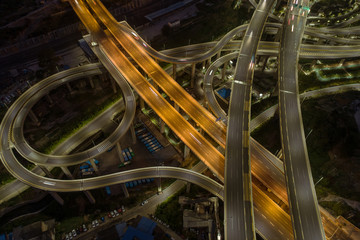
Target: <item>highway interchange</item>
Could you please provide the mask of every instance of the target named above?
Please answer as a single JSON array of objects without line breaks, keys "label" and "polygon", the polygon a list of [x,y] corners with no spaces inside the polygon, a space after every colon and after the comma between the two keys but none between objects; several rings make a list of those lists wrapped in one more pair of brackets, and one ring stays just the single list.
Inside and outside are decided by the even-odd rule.
[{"label": "highway interchange", "polygon": [[[81,1],[72,1],[71,4],[88,29],[92,36],[99,45],[95,50],[105,67],[115,79],[124,93],[125,105],[127,109],[123,120],[113,135],[103,142],[85,152],[72,155],[47,155],[37,152],[30,147],[23,138],[22,125],[27,113],[42,95],[37,93],[42,91],[44,94],[62,83],[85,76],[75,69],[70,72],[62,72],[56,75],[53,80],[41,82],[20,97],[16,104],[13,104],[4,118],[0,128],[1,139],[1,159],[12,174],[27,184],[42,189],[52,191],[82,191],[127,181],[148,176],[172,177],[190,181],[203,187],[218,196],[223,197],[222,187],[198,174],[188,170],[165,167],[157,167],[113,174],[84,180],[59,180],[46,178],[33,174],[22,166],[13,155],[12,148],[16,148],[24,157],[35,164],[47,166],[66,166],[80,163],[96,156],[118,141],[130,125],[134,116],[135,103],[133,93],[127,84],[126,79],[139,94],[197,155],[202,158],[203,162],[223,181],[225,160],[223,156],[210,144],[167,103],[167,101],[162,99],[156,88],[148,83],[119,50],[109,36],[109,32],[103,32]],[[139,65],[149,63],[142,68],[146,69],[149,76],[153,75],[154,80],[164,78],[162,81],[158,80],[157,84],[187,113],[211,136],[216,140],[220,146],[225,146],[226,127],[223,123],[215,124],[215,117],[204,109],[183,90],[170,80],[167,74],[158,68],[152,69],[156,65],[151,58],[145,58],[144,49],[148,49],[147,45],[135,43],[137,39],[131,36],[127,30],[121,35],[123,27],[115,23],[97,1],[87,3],[100,15],[104,17],[101,21],[108,23],[110,31],[119,43],[128,44],[122,46],[136,59]],[[253,184],[254,213],[257,230],[268,239],[293,239],[291,226],[288,215],[262,193],[257,187]],[[266,181],[273,176],[262,175],[261,170],[254,170],[257,162],[252,159],[262,159],[268,166],[272,166],[271,161],[263,157],[262,150],[255,151],[256,147],[251,147],[252,172],[255,176]],[[276,184],[283,183],[282,190],[277,190],[283,201],[287,201],[284,178],[281,182],[281,173],[280,178],[274,181],[274,186],[269,185],[269,189],[276,189]],[[265,233],[271,228],[269,223],[275,222],[279,230],[270,237]],[[237,44],[238,48],[242,46],[241,42],[229,42],[230,38],[221,44],[219,49],[229,47],[229,44]],[[210,43],[208,47],[213,47],[205,54],[213,54],[218,52],[219,44]],[[190,62],[199,59],[199,56],[183,60],[181,57],[168,57],[180,62]],[[275,43],[263,43],[273,46],[271,54],[278,54],[279,45]],[[257,48],[257,42],[248,56],[248,63],[250,64]],[[99,66],[93,67],[90,74],[100,74]],[[264,206],[272,206],[275,212],[268,212]],[[321,230],[321,226],[317,227],[313,223],[311,231]],[[302,232],[296,239],[307,239]],[[260,213],[266,218],[258,221]],[[246,45],[246,36],[251,36],[245,34],[243,41]],[[253,158],[253,154],[259,154],[262,156]],[[255,28],[260,33],[262,32],[262,28]],[[347,53],[342,51],[343,55],[335,57],[343,57]],[[258,24],[264,25],[265,20],[259,22]],[[358,54],[352,50],[351,56]],[[252,221],[248,220],[247,223],[253,226]],[[260,43],[258,53],[262,48],[262,44]],[[320,54],[332,55],[322,51]],[[240,219],[241,214],[233,216]],[[250,123],[247,123],[247,129],[250,129]],[[236,80],[245,75],[240,74]],[[311,57],[318,57],[319,54],[315,54]],[[293,101],[298,101],[299,97],[296,97]],[[250,149],[249,145],[245,144],[246,148]],[[227,187],[225,179],[225,194]],[[319,213],[316,217],[319,223]],[[62,74],[69,74],[70,78]],[[349,50],[354,48],[348,45]],[[299,56],[294,56],[296,61]],[[237,229],[232,232],[242,231]],[[329,50],[334,51],[333,46]],[[261,165],[256,169],[262,169]],[[301,36],[297,41],[301,41]],[[296,77],[296,72],[292,72]],[[226,239],[235,239],[230,237]]]}]

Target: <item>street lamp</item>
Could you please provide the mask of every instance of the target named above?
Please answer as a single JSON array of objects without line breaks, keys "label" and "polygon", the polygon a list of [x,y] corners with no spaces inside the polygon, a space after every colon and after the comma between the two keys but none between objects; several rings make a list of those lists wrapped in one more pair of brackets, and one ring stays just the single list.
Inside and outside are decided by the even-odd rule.
[{"label": "street lamp", "polygon": [[324,178],[322,177],[313,185],[315,186]]}]

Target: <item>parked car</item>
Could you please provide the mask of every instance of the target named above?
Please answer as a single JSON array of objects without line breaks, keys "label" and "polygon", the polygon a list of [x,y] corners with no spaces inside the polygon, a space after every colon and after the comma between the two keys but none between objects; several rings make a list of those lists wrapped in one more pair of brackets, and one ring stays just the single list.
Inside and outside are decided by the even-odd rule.
[{"label": "parked car", "polygon": [[74,228],[72,231],[72,236],[75,237],[77,236],[77,234]]},{"label": "parked car", "polygon": [[141,205],[142,206],[148,203],[148,200],[146,200],[142,202]]},{"label": "parked car", "polygon": [[119,213],[115,210],[113,210],[115,217],[119,216]]},{"label": "parked car", "polygon": [[84,223],[82,227],[84,232],[88,231],[87,230],[87,228],[85,224]]},{"label": "parked car", "polygon": [[95,226],[99,226],[99,223],[97,219],[95,221]]}]

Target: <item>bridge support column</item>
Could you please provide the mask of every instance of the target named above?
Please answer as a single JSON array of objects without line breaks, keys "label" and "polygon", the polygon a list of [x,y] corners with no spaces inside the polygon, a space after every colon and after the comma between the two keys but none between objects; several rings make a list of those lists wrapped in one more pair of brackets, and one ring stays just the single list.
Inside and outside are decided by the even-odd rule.
[{"label": "bridge support column", "polygon": [[69,82],[67,82],[66,85],[71,95],[72,94],[74,93],[71,86]]},{"label": "bridge support column", "polygon": [[124,194],[127,199],[129,197],[129,193],[127,188],[125,184],[126,183],[121,183],[121,186]]},{"label": "bridge support column", "polygon": [[176,79],[176,70],[177,66],[174,62],[173,65],[173,77],[175,81]]},{"label": "bridge support column", "polygon": [[73,176],[69,170],[66,166],[62,166],[61,168],[64,173],[67,177],[67,178],[72,179],[74,179]]},{"label": "bridge support column", "polygon": [[200,126],[199,131],[199,133],[202,135],[204,135],[204,131]]},{"label": "bridge support column", "polygon": [[44,166],[42,166],[38,165],[38,166],[46,175],[47,176],[53,178],[54,178],[53,174]]},{"label": "bridge support column", "polygon": [[208,102],[204,99],[203,103],[203,107],[209,110]]},{"label": "bridge support column", "polygon": [[174,107],[179,113],[179,105],[174,102]]},{"label": "bridge support column", "polygon": [[90,191],[84,191],[84,193],[87,197],[89,200],[91,204],[95,204],[95,202],[96,202],[94,197],[93,196]]},{"label": "bridge support column", "polygon": [[263,63],[261,71],[264,72],[265,69],[269,58],[269,56],[264,56]]},{"label": "bridge support column", "polygon": [[160,131],[163,135],[165,131],[165,123],[160,117],[159,119],[160,127]]},{"label": "bridge support column", "polygon": [[110,80],[112,88],[114,93],[117,93],[117,89],[115,80],[111,77],[110,76]]},{"label": "bridge support column", "polygon": [[90,161],[92,167],[96,173],[100,173],[99,172],[98,168],[93,158],[91,158]]},{"label": "bridge support column", "polygon": [[140,97],[139,98],[140,109],[145,109],[145,104],[144,100]]},{"label": "bridge support column", "polygon": [[40,122],[38,118],[35,113],[34,113],[32,109],[29,111],[29,115],[31,119],[35,125],[40,126]]},{"label": "bridge support column", "polygon": [[276,157],[283,161],[283,157],[282,159],[283,155],[283,151],[281,148],[278,153],[277,152]]},{"label": "bridge support column", "polygon": [[191,185],[191,183],[189,182],[187,182],[186,189],[186,193],[190,193]]},{"label": "bridge support column", "polygon": [[221,49],[217,54],[216,59],[217,57],[217,59],[221,57]]},{"label": "bridge support column", "polygon": [[[48,193],[61,205],[63,206],[64,205],[64,201],[57,192],[55,192],[49,191]],[[38,165],[41,170],[46,174],[46,176],[53,178],[54,178],[53,174],[44,166],[42,166]]]},{"label": "bridge support column", "polygon": [[[89,199],[90,203],[95,204],[95,200],[90,191],[83,191],[83,192],[86,196]],[[67,167],[61,167],[61,168],[65,174],[69,179],[74,179],[74,178],[70,172]]]},{"label": "bridge support column", "polygon": [[150,79],[149,81],[154,88],[158,91],[159,91],[159,86],[153,81],[155,80]]},{"label": "bridge support column", "polygon": [[132,139],[132,144],[136,144],[137,141],[136,136],[135,129],[133,124],[131,124],[130,128]]},{"label": "bridge support column", "polygon": [[211,64],[211,56],[206,62],[206,68],[208,68]]},{"label": "bridge support column", "polygon": [[95,87],[95,85],[92,77],[91,76],[87,79],[89,79],[89,82],[92,89],[96,88]]},{"label": "bridge support column", "polygon": [[228,62],[225,62],[223,65],[223,67],[221,73],[222,75],[221,80],[224,81],[225,81],[226,73],[226,69],[228,65]]},{"label": "bridge support column", "polygon": [[63,206],[64,205],[64,201],[57,192],[53,192],[49,191],[48,193],[61,205]]},{"label": "bridge support column", "polygon": [[190,153],[190,148],[186,145],[184,145],[184,159],[188,157]]},{"label": "bridge support column", "polygon": [[191,88],[194,88],[195,72],[196,68],[196,64],[194,63],[192,63],[191,70]]},{"label": "bridge support column", "polygon": [[47,99],[51,107],[54,103],[52,99],[49,94],[48,92],[46,95],[46,99]]},{"label": "bridge support column", "polygon": [[120,160],[121,163],[124,163],[124,156],[122,155],[122,151],[121,146],[119,142],[117,142],[116,146],[117,150]]},{"label": "bridge support column", "polygon": [[104,84],[106,80],[107,79],[106,74],[101,74],[100,77],[100,79]]}]

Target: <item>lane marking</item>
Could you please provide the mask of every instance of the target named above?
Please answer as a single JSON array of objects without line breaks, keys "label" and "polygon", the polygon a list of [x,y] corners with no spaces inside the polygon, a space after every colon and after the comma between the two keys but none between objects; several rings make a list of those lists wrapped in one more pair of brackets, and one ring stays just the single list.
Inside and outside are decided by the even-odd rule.
[{"label": "lane marking", "polygon": [[295,93],[290,91],[284,90],[280,90],[280,92],[292,94],[296,94]]},{"label": "lane marking", "polygon": [[248,85],[248,84],[242,81],[236,80],[234,80],[234,84],[235,83],[243,85]]}]

